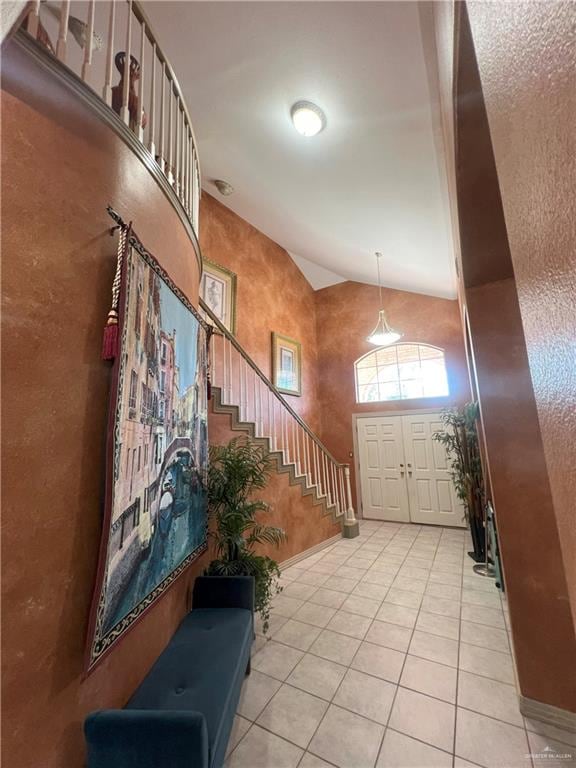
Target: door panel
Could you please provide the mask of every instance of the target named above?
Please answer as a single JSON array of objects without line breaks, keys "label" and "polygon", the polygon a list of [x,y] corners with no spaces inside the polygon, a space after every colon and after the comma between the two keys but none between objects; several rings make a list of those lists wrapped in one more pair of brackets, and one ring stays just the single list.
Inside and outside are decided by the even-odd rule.
[{"label": "door panel", "polygon": [[363,509],[364,518],[404,522],[410,522],[408,495],[404,471],[403,435],[401,417],[369,417],[358,419],[357,423],[360,466],[360,475]]},{"label": "door panel", "polygon": [[382,505],[382,489],[380,479],[376,477],[368,478],[369,493],[368,500],[370,506],[377,509],[381,509]]},{"label": "door panel", "polygon": [[404,450],[406,461],[408,494],[410,501],[410,518],[412,522],[453,526],[464,526],[462,505],[456,496],[449,473],[447,459],[444,448],[432,439],[432,435],[444,427],[436,414],[404,415],[402,421],[404,440]]}]

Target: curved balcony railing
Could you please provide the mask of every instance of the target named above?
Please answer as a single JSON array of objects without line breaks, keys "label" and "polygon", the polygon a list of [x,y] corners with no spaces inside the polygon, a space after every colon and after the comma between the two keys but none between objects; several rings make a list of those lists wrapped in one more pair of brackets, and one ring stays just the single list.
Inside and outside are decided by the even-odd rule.
[{"label": "curved balcony railing", "polygon": [[126,125],[149,155],[147,159],[164,176],[180,202],[198,240],[200,186],[201,180],[197,146],[190,116],[174,71],[158,43],[140,4],[134,0],[93,0],[72,3],[68,0],[53,2],[34,0],[22,28],[40,45],[81,79]]}]

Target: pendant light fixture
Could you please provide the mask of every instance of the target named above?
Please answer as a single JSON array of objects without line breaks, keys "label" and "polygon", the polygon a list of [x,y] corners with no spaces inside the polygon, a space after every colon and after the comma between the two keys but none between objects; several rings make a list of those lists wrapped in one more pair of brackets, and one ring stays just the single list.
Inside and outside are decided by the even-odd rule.
[{"label": "pendant light fixture", "polygon": [[376,252],[377,268],[380,306],[379,315],[377,325],[367,338],[368,342],[377,346],[386,346],[396,343],[403,335],[394,330],[389,326],[383,306],[382,297],[382,291],[380,271],[380,263],[381,253]]}]

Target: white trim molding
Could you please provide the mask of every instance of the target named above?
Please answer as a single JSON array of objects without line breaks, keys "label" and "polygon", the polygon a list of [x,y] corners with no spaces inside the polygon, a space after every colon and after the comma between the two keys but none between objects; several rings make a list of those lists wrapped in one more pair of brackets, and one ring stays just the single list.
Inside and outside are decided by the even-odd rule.
[{"label": "white trim molding", "polygon": [[545,703],[534,700],[519,694],[519,704],[520,712],[527,718],[540,721],[549,724],[566,731],[576,733],[576,713],[571,712]]},{"label": "white trim molding", "polygon": [[285,570],[310,556],[315,554],[329,546],[336,543],[342,539],[342,534],[341,533],[335,535],[288,559],[278,564],[281,570]]}]

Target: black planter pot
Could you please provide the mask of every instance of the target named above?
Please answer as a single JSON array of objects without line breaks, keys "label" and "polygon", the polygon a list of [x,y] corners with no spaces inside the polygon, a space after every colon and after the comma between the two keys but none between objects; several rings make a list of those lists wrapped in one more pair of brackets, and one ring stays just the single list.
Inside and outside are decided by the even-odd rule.
[{"label": "black planter pot", "polygon": [[469,521],[471,534],[473,545],[473,551],[467,553],[476,562],[485,562],[486,550],[486,544],[485,529],[483,525],[483,522],[474,516],[471,516]]}]

